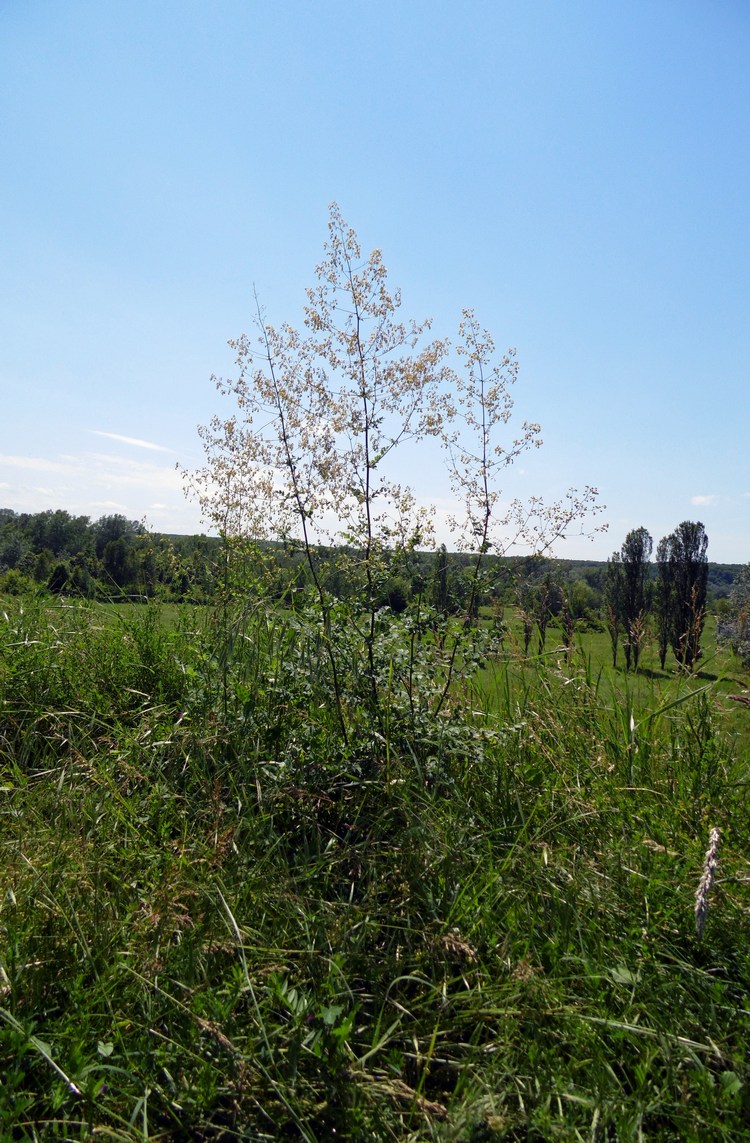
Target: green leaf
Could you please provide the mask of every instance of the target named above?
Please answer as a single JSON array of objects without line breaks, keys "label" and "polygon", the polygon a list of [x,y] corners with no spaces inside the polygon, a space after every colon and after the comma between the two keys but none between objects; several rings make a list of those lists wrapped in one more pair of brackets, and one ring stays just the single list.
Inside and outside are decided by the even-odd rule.
[{"label": "green leaf", "polygon": [[343,1005],[331,1005],[322,1009],[320,1014],[323,1021],[326,1026],[331,1027],[335,1024],[343,1011]]},{"label": "green leaf", "polygon": [[615,967],[609,971],[609,975],[613,982],[621,984],[634,985],[638,983],[640,979],[640,974],[632,971],[626,966],[621,965]]},{"label": "green leaf", "polygon": [[720,1082],[722,1090],[725,1095],[734,1096],[738,1094],[743,1087],[743,1083],[734,1071],[724,1071],[720,1077]]}]

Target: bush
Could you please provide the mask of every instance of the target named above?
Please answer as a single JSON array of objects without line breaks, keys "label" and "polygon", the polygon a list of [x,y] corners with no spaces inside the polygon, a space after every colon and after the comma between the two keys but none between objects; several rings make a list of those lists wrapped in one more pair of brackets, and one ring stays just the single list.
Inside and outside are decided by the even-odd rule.
[{"label": "bush", "polygon": [[20,571],[14,568],[0,575],[0,594],[4,594],[12,596],[20,596],[35,591],[37,585],[32,578]]},{"label": "bush", "polygon": [[750,668],[750,563],[735,578],[730,594],[728,610],[720,620],[718,627],[718,635],[725,640],[746,666]]}]

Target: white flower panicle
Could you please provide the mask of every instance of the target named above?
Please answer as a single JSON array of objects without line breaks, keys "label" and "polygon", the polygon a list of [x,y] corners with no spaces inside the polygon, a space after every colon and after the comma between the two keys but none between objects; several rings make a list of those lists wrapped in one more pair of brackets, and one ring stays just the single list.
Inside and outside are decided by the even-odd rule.
[{"label": "white flower panicle", "polygon": [[393,546],[432,546],[434,508],[419,504],[412,490],[399,483],[391,466],[396,454],[432,437],[446,449],[448,475],[462,510],[454,524],[457,546],[476,552],[503,553],[516,543],[539,553],[600,509],[595,488],[570,489],[566,497],[550,505],[539,499],[503,501],[498,479],[526,450],[541,446],[540,425],[525,421],[512,432],[512,389],[519,371],[513,350],[497,355],[494,341],[470,310],[464,310],[457,344],[430,336],[430,323],[400,320],[401,293],[388,288],[386,267],[377,248],[367,258],[335,202],[331,207],[323,260],[316,268],[316,284],[308,290],[303,329],[269,325],[258,305],[255,336],[241,336],[232,342],[239,374],[232,380],[215,379],[219,392],[235,404],[228,417],[217,416],[199,430],[207,457],[206,467],[187,476],[188,491],[198,498],[205,520],[224,536],[249,536],[259,539],[295,537],[306,543],[343,543],[363,553],[365,563]]}]

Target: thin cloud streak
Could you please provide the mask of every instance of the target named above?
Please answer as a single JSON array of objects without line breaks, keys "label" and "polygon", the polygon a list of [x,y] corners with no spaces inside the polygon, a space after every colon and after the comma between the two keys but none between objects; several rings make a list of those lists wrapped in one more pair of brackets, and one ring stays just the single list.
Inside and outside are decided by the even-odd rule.
[{"label": "thin cloud streak", "polygon": [[175,451],[167,447],[144,440],[106,431],[98,430],[88,430],[91,434],[106,438],[126,444],[149,450],[169,453]]}]

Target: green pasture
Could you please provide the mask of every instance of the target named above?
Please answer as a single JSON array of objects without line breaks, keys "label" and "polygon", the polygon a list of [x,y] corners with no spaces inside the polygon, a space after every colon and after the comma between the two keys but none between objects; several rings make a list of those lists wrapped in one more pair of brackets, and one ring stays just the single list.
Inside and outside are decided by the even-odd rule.
[{"label": "green pasture", "polygon": [[707,616],[702,641],[702,655],[696,671],[687,675],[678,670],[670,650],[663,671],[654,638],[648,637],[642,650],[638,670],[627,671],[622,644],[618,649],[616,666],[614,666],[611,641],[608,632],[594,629],[589,624],[579,625],[572,650],[568,653],[559,626],[550,626],[543,651],[539,654],[536,634],[532,640],[528,657],[524,657],[521,627],[514,613],[510,611],[503,616],[509,632],[504,649],[506,654],[500,654],[482,668],[478,678],[479,691],[490,705],[503,706],[502,695],[510,675],[533,678],[541,665],[561,679],[583,679],[600,703],[602,710],[648,717],[654,712],[692,694],[703,693],[709,696],[725,731],[737,740],[739,751],[750,750],[750,714],[747,707],[730,696],[750,697],[750,677],[747,670],[727,646],[717,642],[715,615]]}]

